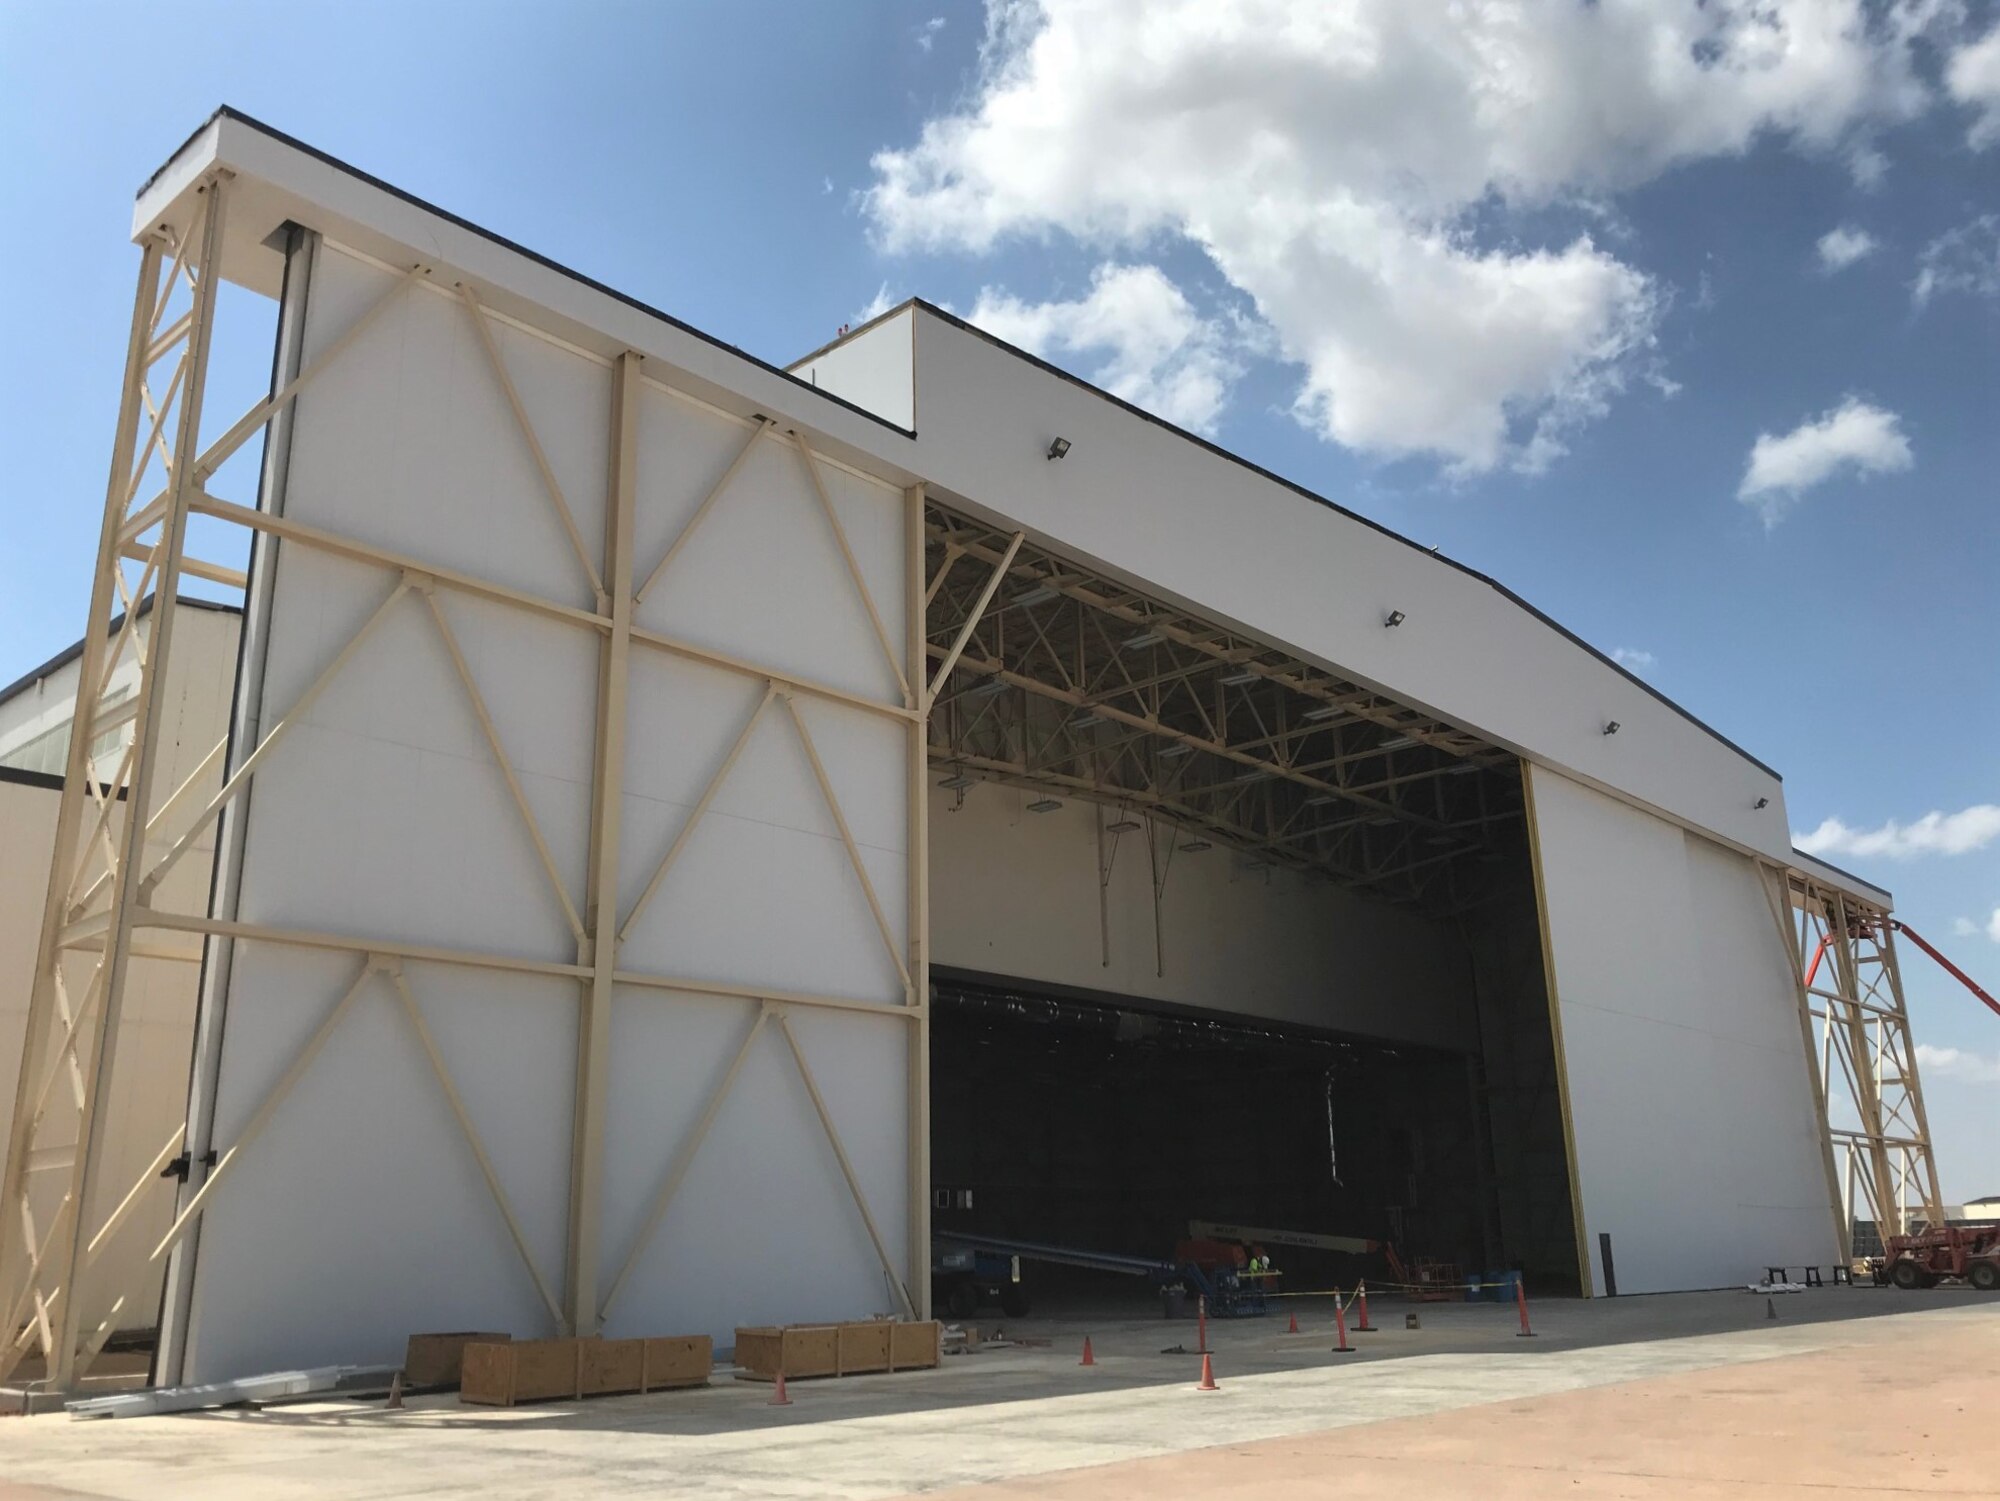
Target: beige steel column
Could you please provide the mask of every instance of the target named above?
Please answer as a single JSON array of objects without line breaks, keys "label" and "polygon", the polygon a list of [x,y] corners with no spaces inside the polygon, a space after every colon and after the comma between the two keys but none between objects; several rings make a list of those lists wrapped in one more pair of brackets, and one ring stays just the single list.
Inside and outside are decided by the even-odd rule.
[{"label": "beige steel column", "polygon": [[611,400],[610,485],[603,574],[610,597],[611,626],[601,645],[586,919],[589,935],[579,952],[579,962],[590,967],[578,1019],[566,1282],[563,1308],[570,1331],[580,1335],[595,1334],[598,1324],[597,1282],[603,1175],[603,1148],[613,983],[617,955],[619,844],[630,643],[634,609],[632,557],[636,486],[636,451],[640,356],[628,350],[614,362]]},{"label": "beige steel column", "polygon": [[18,1203],[27,1190],[26,1168],[41,1067],[53,1035],[55,977],[63,952],[58,946],[66,916],[90,774],[89,748],[95,736],[85,733],[94,717],[109,640],[108,623],[116,587],[112,574],[119,565],[119,535],[127,514],[125,498],[132,478],[143,379],[155,310],[166,294],[160,284],[162,241],[149,237],[142,249],[98,553],[78,675],[78,691],[59,807],[54,849],[13,1112],[0,1209],[0,1307],[11,1308],[30,1274],[31,1255],[20,1236]]},{"label": "beige steel column", "polygon": [[1915,1131],[1915,1146],[1904,1148],[1906,1162],[1911,1154],[1917,1157],[1923,1172],[1922,1189],[1927,1220],[1933,1226],[1943,1222],[1944,1212],[1913,1040],[1909,1023],[1893,929],[1885,914],[1875,927],[1881,962],[1887,976],[1893,1004],[1893,1016],[1882,1020],[1895,1031],[1895,1047],[1889,1050],[1911,1114]]},{"label": "beige steel column", "polygon": [[[201,416],[226,227],[228,175],[220,174],[210,180],[186,354],[187,364],[172,451],[176,458],[155,555],[158,559],[150,634],[133,727],[134,743],[127,789],[127,809],[117,848],[117,862],[110,893],[93,1077],[79,1116],[76,1154],[71,1168],[69,1232],[58,1274],[66,1291],[48,1380],[59,1390],[72,1385],[86,1301],[77,1282],[84,1269],[92,1191],[108,1121],[107,1095],[113,1082],[134,918],[142,903],[147,824],[152,804],[152,787],[190,498],[197,485],[192,457],[199,452]],[[60,953],[50,955],[51,965],[60,964]]]},{"label": "beige steel column", "polygon": [[1885,1239],[1906,1229],[1890,1166],[1875,1058],[1862,1005],[1863,990],[1858,961],[1858,941],[1845,897],[1837,891],[1828,896],[1829,933],[1828,956],[1833,962],[1840,1000],[1828,1003],[1829,1022],[1844,1029],[1854,1081],[1854,1100],[1868,1146],[1870,1176],[1875,1189],[1879,1234]]},{"label": "beige steel column", "polygon": [[909,1266],[907,1284],[917,1319],[931,1318],[930,1250],[931,1216],[928,930],[928,798],[927,722],[929,710],[925,572],[924,487],[920,485],[905,490],[905,608],[907,672],[919,712],[908,723],[907,920],[907,1004],[915,1012],[908,1036],[908,1188]]}]

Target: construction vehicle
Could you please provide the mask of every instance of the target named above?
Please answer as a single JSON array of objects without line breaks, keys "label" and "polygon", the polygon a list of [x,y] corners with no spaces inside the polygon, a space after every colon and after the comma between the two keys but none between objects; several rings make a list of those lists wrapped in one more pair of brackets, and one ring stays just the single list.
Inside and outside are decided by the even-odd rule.
[{"label": "construction vehicle", "polygon": [[1961,1278],[1982,1291],[2000,1290],[2000,1225],[1945,1225],[1910,1234],[1889,1237],[1876,1274],[1904,1290],[1928,1287],[1945,1278]]},{"label": "construction vehicle", "polygon": [[997,1304],[1009,1318],[1026,1317],[1030,1304],[1021,1280],[1021,1255],[974,1243],[935,1241],[932,1260],[933,1299],[954,1319],[971,1319],[981,1307]]}]

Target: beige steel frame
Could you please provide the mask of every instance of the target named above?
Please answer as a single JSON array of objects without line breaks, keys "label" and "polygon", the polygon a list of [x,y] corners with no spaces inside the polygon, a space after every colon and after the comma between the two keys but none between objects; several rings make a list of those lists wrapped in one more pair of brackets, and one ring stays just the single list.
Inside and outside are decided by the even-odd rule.
[{"label": "beige steel frame", "polygon": [[[220,168],[200,184],[201,217],[179,238],[162,228],[144,237],[55,847],[0,1202],[0,1380],[39,1345],[49,1389],[71,1389],[114,1329],[118,1308],[92,1331],[82,1328],[83,1277],[184,1144],[189,1149],[176,1217],[151,1254],[155,1262],[180,1246],[329,1036],[365,995],[387,987],[449,1105],[526,1273],[558,1329],[588,1333],[599,1329],[670,1205],[756,1038],[771,1026],[784,1041],[902,1314],[929,1316],[928,980],[925,720],[944,673],[931,680],[924,623],[924,487],[902,492],[906,639],[894,643],[847,540],[807,432],[758,417],[746,445],[657,563],[641,575],[633,554],[639,384],[671,388],[629,350],[612,361],[610,493],[601,565],[593,560],[508,370],[475,287],[431,265],[410,265],[378,302],[204,449],[199,442],[231,175]],[[573,961],[525,959],[465,949],[246,922],[153,906],[161,878],[196,844],[385,617],[419,608],[437,632],[576,946]],[[461,301],[596,605],[587,610],[210,494],[206,483],[227,458],[282,413],[399,297],[445,293]],[[619,946],[730,772],[753,726],[776,707],[798,738],[901,984],[901,1005],[620,968]],[[210,965],[236,939],[356,955],[354,977],[212,1166],[180,1128],[108,1216],[93,1227],[126,980],[148,929],[201,935]],[[245,586],[244,573],[185,555],[187,520],[196,514],[382,570],[394,581],[380,605],[252,747],[218,744],[177,790],[153,807],[159,714],[181,576]],[[659,584],[690,535],[720,503],[753,447],[777,440],[793,446],[899,691],[883,701],[645,629],[633,620],[638,600]],[[538,1265],[406,976],[413,964],[540,975],[575,982],[580,997],[566,1266],[559,1284]],[[570,899],[450,620],[449,597],[463,594],[596,633],[600,650],[587,886],[582,910]],[[755,1008],[748,1034],[665,1169],[639,1232],[607,1289],[597,1289],[610,1005],[614,985],[665,995],[738,998]],[[620,784],[630,661],[635,648],[702,663],[762,682],[765,694],[629,912],[617,912]],[[787,1014],[797,1008],[873,1018],[907,1030],[908,1276],[884,1237]],[[814,701],[867,711],[905,725],[910,765],[905,945],[898,945],[809,728]],[[138,604],[151,591],[155,601],[136,694],[131,745],[111,776],[91,759],[106,676],[135,638]],[[49,1224],[34,1224],[28,1174],[56,1161],[69,1170],[68,1189]],[[48,1096],[67,1074],[80,1118],[75,1142],[42,1142]],[[221,787],[183,828],[174,826],[194,786],[227,757],[232,766]],[[80,999],[72,999],[63,960],[97,956]],[[184,1340],[162,1351],[153,1379],[177,1381]],[[165,483],[141,505],[137,497],[155,456]],[[162,397],[152,391],[155,368],[179,351]],[[108,830],[120,786],[127,814],[115,840]],[[185,311],[161,329],[180,284],[188,286]],[[112,638],[113,599],[124,602],[124,625]],[[106,868],[86,882],[95,853]]]},{"label": "beige steel frame", "polygon": [[1800,998],[1801,1025],[1824,1118],[1827,1173],[1843,1257],[1854,1258],[1853,1229],[1858,1217],[1872,1219],[1882,1238],[1908,1232],[1917,1220],[1941,1224],[1944,1210],[1892,926],[1887,909],[1794,870],[1785,877],[1786,904],[1778,908]]}]

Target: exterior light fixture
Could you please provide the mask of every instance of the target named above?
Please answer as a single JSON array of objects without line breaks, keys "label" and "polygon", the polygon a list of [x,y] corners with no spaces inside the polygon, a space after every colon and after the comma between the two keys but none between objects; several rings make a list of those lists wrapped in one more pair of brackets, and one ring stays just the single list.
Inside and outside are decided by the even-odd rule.
[{"label": "exterior light fixture", "polygon": [[1214,848],[1210,841],[1197,837],[1179,844],[1178,849],[1182,852],[1195,853]]},{"label": "exterior light fixture", "polygon": [[1224,675],[1219,679],[1222,684],[1228,686],[1240,686],[1254,681],[1258,678],[1259,674],[1247,668],[1239,668]]},{"label": "exterior light fixture", "polygon": [[960,770],[950,777],[942,780],[937,784],[940,788],[955,790],[961,790],[973,784],[974,778],[964,771]]},{"label": "exterior light fixture", "polygon": [[1602,730],[1602,734],[1606,736],[1614,735],[1619,732],[1621,727],[1618,721],[1613,720],[1605,723]]},{"label": "exterior light fixture", "polygon": [[1046,451],[1046,458],[1051,461],[1059,460],[1066,456],[1072,446],[1071,441],[1066,438],[1059,436],[1052,439]]},{"label": "exterior light fixture", "polygon": [[1106,831],[1113,834],[1118,834],[1141,831],[1142,824],[1137,821],[1127,817],[1106,825]]},{"label": "exterior light fixture", "polygon": [[1126,649],[1135,649],[1159,644],[1165,639],[1159,631],[1147,630],[1133,635],[1125,640],[1123,644]]},{"label": "exterior light fixture", "polygon": [[1755,810],[1761,810],[1768,807],[1770,799],[1766,796],[1760,796],[1756,800],[1753,806]]},{"label": "exterior light fixture", "polygon": [[1383,623],[1385,628],[1395,628],[1401,625],[1407,617],[1401,610],[1393,609],[1385,617]]},{"label": "exterior light fixture", "polygon": [[1012,599],[1012,603],[1018,606],[1028,607],[1048,602],[1058,597],[1058,591],[1052,587],[1044,585],[1026,591]]},{"label": "exterior light fixture", "polygon": [[1034,813],[1045,813],[1057,810],[1063,806],[1060,800],[1049,797],[1044,797],[1026,804],[1026,811]]}]

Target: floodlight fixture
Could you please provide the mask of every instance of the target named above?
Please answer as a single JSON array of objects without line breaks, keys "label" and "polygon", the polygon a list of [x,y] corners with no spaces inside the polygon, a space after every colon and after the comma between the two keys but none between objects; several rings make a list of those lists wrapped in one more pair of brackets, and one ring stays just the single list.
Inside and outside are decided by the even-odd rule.
[{"label": "floodlight fixture", "polygon": [[1756,800],[1753,806],[1755,810],[1762,810],[1768,806],[1770,799],[1766,796],[1760,796]]},{"label": "floodlight fixture", "polygon": [[1619,732],[1621,727],[1618,721],[1613,720],[1605,723],[1602,730],[1602,734],[1606,736],[1614,735]]},{"label": "floodlight fixture", "polygon": [[1051,440],[1046,451],[1046,458],[1051,461],[1059,460],[1066,456],[1072,447],[1071,441],[1064,437],[1058,436]]},{"label": "floodlight fixture", "polygon": [[1398,609],[1392,609],[1385,615],[1383,623],[1385,628],[1395,628],[1400,626],[1406,619],[1405,613]]}]

